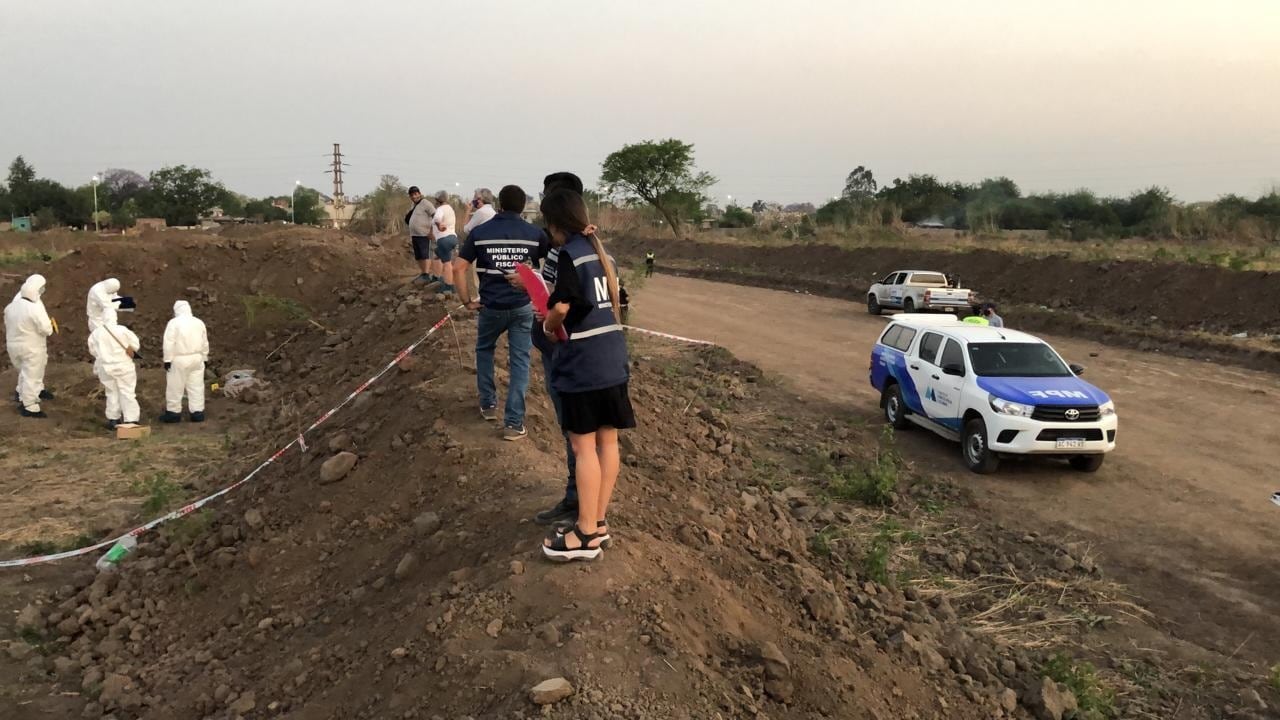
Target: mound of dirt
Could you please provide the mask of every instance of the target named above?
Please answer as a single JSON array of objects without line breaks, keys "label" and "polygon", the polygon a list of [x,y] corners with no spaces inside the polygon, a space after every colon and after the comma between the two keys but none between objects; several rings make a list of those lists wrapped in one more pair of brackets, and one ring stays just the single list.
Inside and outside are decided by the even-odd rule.
[{"label": "mound of dirt", "polygon": [[[903,580],[882,536],[956,498],[928,482],[887,492],[888,508],[864,508],[837,501],[836,479],[884,459],[869,431],[819,419],[829,409],[806,406],[754,369],[715,349],[691,350],[634,338],[632,387],[640,428],[624,435],[624,468],[610,521],[616,544],[598,563],[560,567],[540,559],[541,529],[527,519],[559,498],[563,474],[563,447],[537,372],[531,385],[527,441],[509,444],[477,415],[471,355],[475,325],[462,317],[324,425],[304,453],[290,452],[224,501],[146,537],[118,573],[94,574],[88,560],[32,569],[14,623],[0,628],[1,704],[4,717],[381,718],[1065,718],[1088,699],[1045,673],[1046,636],[1016,643],[1008,627],[1032,623],[986,579],[998,569],[1064,598],[1097,570],[1085,553],[1047,541],[990,536],[970,545],[952,528],[921,549],[922,585]],[[327,302],[304,281],[295,297],[325,308],[331,333],[306,333],[276,352],[265,366],[277,381],[273,396],[244,421],[249,431],[200,489],[225,486],[346,396],[445,312],[410,286],[377,279],[376,264],[315,270],[316,274],[352,273]],[[275,257],[329,256],[305,239],[295,248],[261,239],[259,248],[209,247],[214,261],[203,270],[245,291]],[[1198,717],[1219,716],[1234,685],[1197,695]],[[173,290],[190,280],[147,268],[139,288]],[[1090,628],[1063,609],[1046,608],[1042,628]],[[1186,696],[1173,693],[1138,707],[1162,717]],[[230,302],[211,303],[205,319],[234,326]],[[923,580],[933,572],[962,583],[963,592]],[[271,343],[253,334],[245,342],[257,354]]]},{"label": "mound of dirt", "polygon": [[[475,414],[473,381],[447,343],[435,343],[403,372],[395,372],[337,417],[307,455],[288,456],[228,504],[147,538],[119,575],[76,571],[75,581],[34,600],[21,614],[22,631],[42,639],[41,650],[22,665],[30,680],[50,673],[87,694],[75,712],[123,717],[258,717],[287,712],[296,717],[525,717],[537,714],[529,691],[544,681],[565,677],[573,693],[550,708],[552,716],[662,718],[849,716],[998,717],[1007,689],[997,681],[964,683],[942,658],[942,621],[922,605],[910,614],[901,593],[870,581],[856,584],[816,568],[784,497],[757,486],[748,441],[736,435],[727,408],[751,394],[754,372],[717,355],[659,357],[639,350],[634,393],[644,430],[627,436],[625,477],[614,521],[620,541],[603,562],[578,568],[550,565],[538,557],[542,531],[524,520],[554,498],[561,460],[551,411],[540,393],[529,416],[532,443],[506,444]],[[366,370],[422,329],[421,320],[401,318],[384,298],[371,298],[371,320],[349,332],[359,354],[319,356],[289,394],[297,408],[278,407],[255,423],[264,437],[280,442],[296,431],[294,418],[321,412]],[[322,485],[322,469],[337,453],[353,453],[355,465]],[[970,661],[997,671],[994,649]]]},{"label": "mound of dirt", "polygon": [[796,289],[863,302],[869,285],[897,269],[932,269],[959,276],[966,285],[999,304],[1037,306],[1184,332],[1280,334],[1280,305],[1257,302],[1280,291],[1280,273],[1232,270],[1212,266],[1131,261],[1082,262],[1058,256],[1038,258],[991,251],[954,253],[917,248],[874,247],[845,249],[819,243],[764,247],[631,237],[617,239],[615,249],[630,261],[639,261],[646,251],[656,252],[660,266],[670,261],[703,269],[736,271],[754,277],[753,284],[780,289]]}]

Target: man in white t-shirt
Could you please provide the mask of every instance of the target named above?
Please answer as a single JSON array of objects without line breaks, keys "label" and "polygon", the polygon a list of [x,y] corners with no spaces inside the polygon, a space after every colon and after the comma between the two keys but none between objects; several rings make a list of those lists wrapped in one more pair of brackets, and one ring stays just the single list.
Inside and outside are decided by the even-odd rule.
[{"label": "man in white t-shirt", "polygon": [[469,235],[474,228],[489,221],[497,214],[493,206],[494,198],[492,191],[487,188],[476,189],[472,202],[468,205],[467,212],[464,222],[464,231]]},{"label": "man in white t-shirt", "polygon": [[432,273],[440,277],[443,284],[441,292],[454,293],[452,260],[458,245],[456,229],[456,216],[447,191],[441,190],[435,196],[436,208],[433,218],[433,236],[435,240],[435,258],[431,260]]}]

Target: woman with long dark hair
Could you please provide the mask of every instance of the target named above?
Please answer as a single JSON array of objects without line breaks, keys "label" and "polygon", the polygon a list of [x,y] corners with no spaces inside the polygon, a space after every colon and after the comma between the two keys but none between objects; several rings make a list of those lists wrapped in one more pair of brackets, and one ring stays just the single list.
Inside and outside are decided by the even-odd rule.
[{"label": "woman with long dark hair", "polygon": [[540,206],[554,245],[560,248],[557,280],[550,297],[542,330],[553,343],[559,328],[567,330],[568,338],[553,358],[551,383],[562,399],[562,428],[567,432],[577,459],[578,516],[572,529],[554,532],[544,542],[544,556],[557,561],[594,560],[610,538],[605,515],[617,480],[620,464],[618,430],[636,427],[628,391],[629,365],[626,341],[620,317],[619,284],[616,269],[600,238],[589,228],[590,220],[582,196],[568,190],[555,190],[545,197]]}]

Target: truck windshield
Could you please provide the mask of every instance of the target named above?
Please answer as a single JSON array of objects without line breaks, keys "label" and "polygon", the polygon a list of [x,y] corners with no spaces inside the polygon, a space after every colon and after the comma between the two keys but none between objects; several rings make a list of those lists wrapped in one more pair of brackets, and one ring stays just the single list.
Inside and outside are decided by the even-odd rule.
[{"label": "truck windshield", "polygon": [[982,377],[1070,377],[1072,373],[1050,347],[1042,343],[975,343],[969,345],[969,355],[975,374]]}]

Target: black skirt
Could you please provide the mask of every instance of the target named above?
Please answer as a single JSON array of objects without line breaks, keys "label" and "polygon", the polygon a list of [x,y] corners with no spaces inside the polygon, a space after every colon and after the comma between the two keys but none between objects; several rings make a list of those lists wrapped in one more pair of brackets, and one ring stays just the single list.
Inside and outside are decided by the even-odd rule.
[{"label": "black skirt", "polygon": [[628,383],[618,385],[598,390],[573,393],[560,393],[562,408],[562,429],[567,432],[580,435],[593,433],[602,428],[629,429],[637,427],[628,391]]}]

